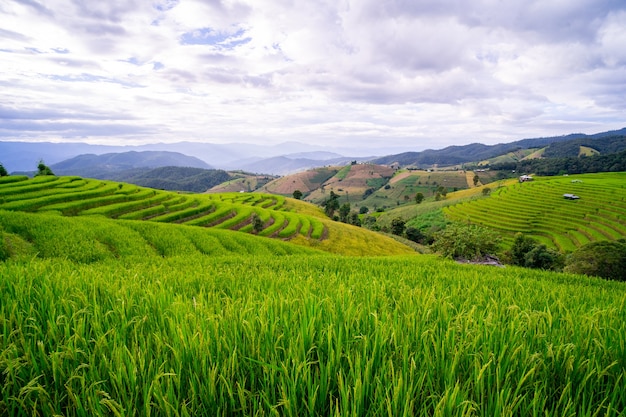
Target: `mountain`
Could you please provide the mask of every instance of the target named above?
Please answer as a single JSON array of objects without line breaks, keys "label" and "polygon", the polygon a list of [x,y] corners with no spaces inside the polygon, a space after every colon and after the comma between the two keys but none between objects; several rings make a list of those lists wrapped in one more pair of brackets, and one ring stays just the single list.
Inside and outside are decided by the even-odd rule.
[{"label": "mountain", "polygon": [[275,145],[262,145],[242,143],[219,144],[195,142],[158,143],[135,146],[116,146],[92,145],[80,143],[25,142],[6,141],[0,141],[0,162],[9,172],[24,171],[33,171],[41,159],[49,166],[85,154],[91,154],[100,155],[110,153],[123,153],[131,151],[158,151],[175,152],[193,156],[216,168],[227,169],[242,169],[241,161],[248,163],[278,156],[285,156],[291,159],[302,158],[316,160],[327,160],[331,154],[337,157],[348,154],[358,156],[362,158],[371,155],[382,155],[390,153],[394,149],[382,147],[374,149],[370,148],[356,148],[328,147],[297,142],[287,142]]},{"label": "mountain", "polygon": [[225,171],[221,170],[196,168],[190,167],[165,166],[153,169],[140,168],[123,171],[106,178],[115,181],[124,182],[157,189],[176,191],[184,191],[198,193],[202,193],[215,186],[231,180],[232,176]]},{"label": "mountain", "polygon": [[116,153],[109,153],[100,155],[90,154],[81,155],[49,166],[56,175],[76,175],[84,177],[105,179],[110,178],[122,171],[139,168],[153,168],[167,166],[192,167],[197,168],[210,169],[210,166],[197,158],[188,156],[177,152],[149,151],[140,152],[135,151]]},{"label": "mountain", "polygon": [[286,175],[302,171],[331,165],[335,166],[348,164],[352,161],[362,161],[362,158],[358,158],[338,156],[331,159],[314,159],[295,157],[292,155],[288,155],[245,162],[241,162],[237,165],[233,164],[232,169],[240,169],[248,172],[252,172],[261,174],[278,175]]},{"label": "mountain", "polygon": [[[493,145],[487,145],[476,143],[460,146],[451,146],[437,150],[430,149],[419,152],[408,152],[372,159],[372,163],[389,165],[396,164],[402,166],[410,166],[422,168],[438,165],[454,165],[491,159],[502,155],[522,149],[527,149],[549,147],[559,148],[559,143],[563,147],[584,145],[595,149],[594,145],[604,147],[603,142],[611,142],[613,146],[604,148],[612,153],[621,151],[620,141],[626,148],[626,128],[616,131],[604,132],[592,135],[577,133],[564,136],[529,139],[525,139],[509,143],[504,143]],[[544,157],[550,156],[550,152],[547,156],[544,152]]]}]

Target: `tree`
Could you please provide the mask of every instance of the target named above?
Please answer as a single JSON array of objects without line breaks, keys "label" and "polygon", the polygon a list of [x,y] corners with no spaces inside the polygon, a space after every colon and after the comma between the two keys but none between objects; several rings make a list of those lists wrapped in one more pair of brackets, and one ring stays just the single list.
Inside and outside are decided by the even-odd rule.
[{"label": "tree", "polygon": [[359,212],[359,214],[367,214],[369,212],[369,208],[366,206],[361,206]]},{"label": "tree", "polygon": [[392,220],[391,227],[391,233],[400,236],[402,236],[404,232],[405,228],[405,221],[400,218],[396,218]]},{"label": "tree", "polygon": [[38,169],[38,173],[34,175],[36,176],[55,175],[47,165],[46,166],[43,160],[40,160],[37,167]]},{"label": "tree", "polygon": [[485,196],[489,195],[491,192],[491,188],[487,187],[486,187],[482,189],[482,195]]},{"label": "tree", "polygon": [[369,215],[371,216],[365,216],[363,220],[363,224],[366,228],[371,230],[378,231],[380,228],[377,223],[376,217]]},{"label": "tree", "polygon": [[423,202],[424,198],[425,198],[423,193],[419,192],[418,192],[415,197],[415,200],[416,204],[419,204]]},{"label": "tree", "polygon": [[548,248],[543,244],[538,244],[525,255],[525,266],[531,268],[550,270],[559,270],[563,268],[562,256],[560,253],[552,249]]},{"label": "tree", "polygon": [[529,237],[521,233],[517,233],[510,251],[511,260],[511,264],[521,266],[525,266],[525,258],[526,254],[532,250],[538,243],[535,239]]},{"label": "tree", "polygon": [[474,175],[473,180],[473,182],[474,186],[478,186],[477,185],[480,180],[481,179],[477,176],[479,175]]},{"label": "tree", "polygon": [[3,166],[1,162],[0,165],[0,177],[3,176],[8,176],[8,173],[4,166]]},{"label": "tree", "polygon": [[349,203],[343,203],[339,209],[339,220],[344,223],[348,223],[348,217],[350,213],[351,208]]},{"label": "tree", "polygon": [[510,262],[514,265],[530,268],[549,270],[560,270],[563,266],[563,257],[558,251],[551,249],[531,238],[520,233],[517,233],[510,252]]},{"label": "tree", "polygon": [[303,194],[300,190],[295,190],[293,193],[293,198],[296,199],[300,200],[302,198]]},{"label": "tree", "polygon": [[350,224],[360,227],[362,226],[361,221],[358,214],[359,213],[353,212],[350,215]]},{"label": "tree", "polygon": [[604,278],[622,281],[626,281],[626,240],[621,239],[617,241],[605,241],[593,242],[583,246],[575,251],[567,258],[564,270],[566,272],[596,276]]},{"label": "tree", "polygon": [[254,213],[252,217],[253,233],[257,234],[263,230],[263,222],[260,216],[256,213]]},{"label": "tree", "polygon": [[479,259],[487,255],[494,254],[498,249],[500,240],[499,236],[494,232],[488,229],[473,224],[455,223],[451,223],[444,229],[434,234],[434,242],[432,245],[432,249],[446,257],[452,258],[475,259]]},{"label": "tree", "polygon": [[407,227],[405,231],[405,234],[406,238],[414,242],[421,243],[422,243],[426,236],[423,234],[421,230],[415,227]]},{"label": "tree", "polygon": [[329,198],[322,204],[325,208],[325,212],[331,219],[332,217],[333,219],[335,210],[339,209],[339,195],[338,195],[332,191],[331,190]]}]

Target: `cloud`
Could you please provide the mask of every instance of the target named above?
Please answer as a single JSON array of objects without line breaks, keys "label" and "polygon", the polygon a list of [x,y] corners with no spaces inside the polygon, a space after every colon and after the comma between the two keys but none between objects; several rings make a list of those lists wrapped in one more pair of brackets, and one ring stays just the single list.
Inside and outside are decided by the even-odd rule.
[{"label": "cloud", "polygon": [[305,140],[327,145],[354,140],[360,147],[376,141],[419,149],[480,140],[487,143],[575,131],[596,132],[625,126],[626,3],[619,0],[510,0],[505,3],[498,0],[401,0],[352,2],[347,0],[161,0],[157,1],[25,0],[0,4],[3,17],[0,84],[4,92],[0,101],[0,120],[4,137],[36,138],[58,136],[87,140],[109,136],[112,142],[198,140],[225,142]]}]

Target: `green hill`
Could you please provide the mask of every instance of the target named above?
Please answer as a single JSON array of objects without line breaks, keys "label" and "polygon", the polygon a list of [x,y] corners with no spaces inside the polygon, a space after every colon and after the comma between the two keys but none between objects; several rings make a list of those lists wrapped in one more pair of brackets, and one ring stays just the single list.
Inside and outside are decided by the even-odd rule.
[{"label": "green hill", "polygon": [[[497,189],[488,197],[476,199],[447,207],[443,209],[447,216],[453,220],[478,224],[496,230],[510,242],[516,232],[521,232],[537,239],[548,246],[566,253],[592,241],[620,239],[626,236],[626,172],[573,175],[556,177],[535,177],[534,181],[506,186]],[[564,194],[575,194],[581,198],[577,200],[564,199]]]},{"label": "green hill", "polygon": [[[459,264],[429,255],[415,256],[405,247],[381,235],[328,220],[311,204],[275,195],[240,193],[205,195],[178,194],[120,183],[71,177],[0,177],[0,415],[124,416],[129,415],[231,416],[528,415],[587,415],[620,416],[626,408],[623,379],[626,374],[626,283],[515,267],[499,268]],[[618,201],[624,174],[600,177],[558,178],[581,193],[577,206],[608,192]],[[476,201],[490,201],[525,189],[542,196],[546,207],[552,192],[561,192],[559,182],[539,179]],[[251,229],[255,215],[264,221],[259,231]],[[458,193],[481,193],[479,186]],[[403,256],[344,256],[394,254]]]},{"label": "green hill", "polygon": [[144,220],[152,222],[181,224],[249,233],[263,237],[288,240],[292,243],[340,254],[359,254],[384,255],[413,253],[410,248],[391,239],[377,235],[367,230],[334,222],[328,219],[319,208],[303,202],[279,196],[255,193],[182,194],[146,188],[123,183],[74,177],[39,176],[32,179],[25,177],[0,177],[0,210],[51,214],[66,216],[95,216],[121,220]]}]

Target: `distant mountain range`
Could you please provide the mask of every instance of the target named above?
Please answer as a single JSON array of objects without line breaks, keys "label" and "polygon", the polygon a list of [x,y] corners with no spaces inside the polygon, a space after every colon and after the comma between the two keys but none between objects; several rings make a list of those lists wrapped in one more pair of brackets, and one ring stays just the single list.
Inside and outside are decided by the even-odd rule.
[{"label": "distant mountain range", "polygon": [[291,160],[303,159],[302,163],[287,163],[285,169],[290,171],[306,169],[311,166],[310,159],[321,165],[328,164],[326,161],[336,158],[350,159],[347,155],[355,155],[352,159],[372,155],[384,155],[390,152],[382,148],[367,154],[360,153],[360,149],[332,148],[332,153],[325,147],[294,142],[288,142],[277,145],[266,146],[240,143],[226,144],[199,143],[193,142],[161,143],[136,146],[109,146],[78,143],[24,142],[0,141],[0,162],[10,172],[22,172],[35,170],[38,163],[41,159],[49,166],[86,154],[98,155],[116,153],[155,151],[174,152],[186,155],[191,155],[212,167],[229,170],[245,170],[252,169],[267,173],[286,173],[274,171],[275,161],[261,162],[265,159],[284,157]]},{"label": "distant mountain range", "polygon": [[447,166],[482,161],[522,149],[547,148],[542,157],[560,157],[577,156],[580,146],[588,146],[602,153],[615,153],[626,149],[626,127],[620,130],[605,132],[592,135],[588,135],[580,133],[554,137],[527,139],[504,144],[488,145],[477,143],[461,146],[452,146],[437,150],[427,150],[419,152],[409,152],[371,159],[372,163],[388,165],[411,166],[418,168],[431,167],[435,165]]},{"label": "distant mountain range", "polygon": [[[348,164],[352,161],[406,167],[425,168],[435,166],[448,166],[488,160],[509,153],[526,149],[544,149],[541,157],[562,157],[577,154],[583,145],[598,153],[613,153],[626,149],[626,128],[619,130],[589,135],[578,133],[562,136],[519,140],[514,142],[491,145],[476,143],[460,146],[451,146],[437,150],[432,149],[416,152],[402,152],[380,157],[358,154],[359,149],[332,149],[295,142],[287,142],[279,145],[265,146],[238,143],[232,144],[218,144],[187,142],[168,144],[154,144],[138,146],[107,146],[76,143],[52,143],[0,142],[0,161],[9,172],[24,171],[34,171],[40,159],[60,173],[82,172],[76,175],[100,178],[108,172],[142,167],[183,166],[209,169],[238,170],[262,174],[283,175],[323,166]],[[162,154],[148,154],[157,151]]]}]

